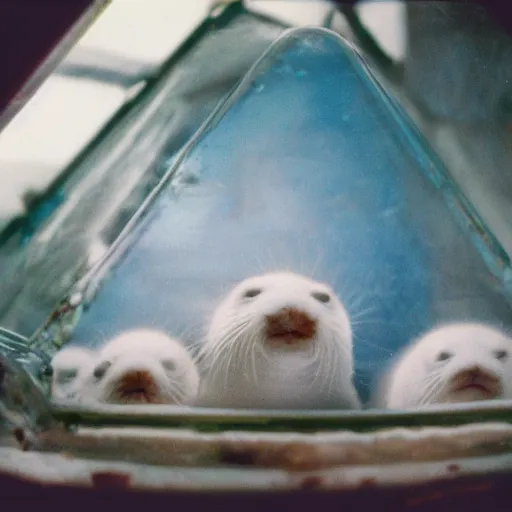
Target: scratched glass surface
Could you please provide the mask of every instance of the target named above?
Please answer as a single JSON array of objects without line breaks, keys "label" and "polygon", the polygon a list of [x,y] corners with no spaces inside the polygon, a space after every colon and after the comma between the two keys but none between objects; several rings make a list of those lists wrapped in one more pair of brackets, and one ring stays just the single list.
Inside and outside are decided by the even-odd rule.
[{"label": "scratched glass surface", "polygon": [[265,271],[286,268],[329,283],[346,306],[353,322],[357,386],[364,400],[379,368],[413,338],[440,321],[472,319],[511,327],[512,317],[505,286],[509,263],[490,233],[480,236],[465,213],[456,187],[443,173],[442,166],[398,108],[372,79],[359,57],[342,39],[323,30],[304,29],[290,33],[272,46],[181,157],[154,202],[150,203],[123,246],[102,266],[90,280],[100,285],[74,332],[70,343],[98,348],[107,339],[129,328],[146,326],[159,328],[194,345],[220,296],[237,281]]},{"label": "scratched glass surface", "polygon": [[[141,9],[137,2],[123,2],[109,7],[66,57],[12,124],[0,134],[0,269],[0,327],[29,338],[37,331],[75,282],[100,259],[167,169],[179,150],[284,28],[279,24],[252,16],[237,4],[228,5],[213,17],[206,16],[208,2],[202,0],[182,9],[172,2],[158,0]],[[123,107],[115,114],[94,93],[96,86],[101,90],[109,80],[118,82],[125,93]],[[2,211],[28,191],[27,212],[4,229]],[[136,22],[144,43],[131,44],[129,28]],[[167,19],[174,11],[177,28],[169,33],[169,24],[155,20]],[[176,54],[176,47],[188,36],[186,47]],[[58,86],[63,80],[67,85],[65,97]],[[233,40],[240,40],[235,52],[231,52]],[[92,101],[94,108],[88,107],[84,97]],[[202,25],[193,30],[200,19]],[[12,221],[12,211],[6,220]]]}]

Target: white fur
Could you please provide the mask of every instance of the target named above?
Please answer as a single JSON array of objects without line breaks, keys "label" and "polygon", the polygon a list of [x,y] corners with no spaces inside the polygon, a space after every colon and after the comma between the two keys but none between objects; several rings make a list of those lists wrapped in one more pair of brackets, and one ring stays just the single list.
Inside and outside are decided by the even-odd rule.
[{"label": "white fur", "polygon": [[[150,329],[135,329],[121,334],[109,341],[99,352],[94,365],[87,378],[84,393],[88,399],[105,403],[119,404],[134,403],[141,403],[134,399],[127,399],[120,396],[117,392],[117,388],[123,377],[129,373],[138,371],[150,373],[156,385],[157,394],[155,403],[164,404],[190,405],[196,397],[199,386],[199,376],[195,363],[185,347],[177,340],[161,332]],[[107,362],[111,364],[101,378],[95,377],[95,370]]]},{"label": "white fur", "polygon": [[[478,398],[462,397],[448,388],[450,380],[468,369],[476,367],[500,380],[502,389],[500,398],[512,398],[512,340],[499,330],[485,325],[474,323],[454,323],[433,329],[404,350],[391,367],[382,384],[376,406],[395,409],[420,408],[435,404],[480,400]],[[442,351],[452,354],[449,359],[440,361],[436,359]],[[509,355],[500,361],[496,357],[497,351],[506,351]]]},{"label": "white fur", "polygon": [[53,358],[51,364],[53,371],[51,391],[53,400],[79,400],[82,398],[80,393],[84,380],[89,372],[94,360],[94,354],[92,351],[78,347],[71,347],[60,350]]},{"label": "white fur", "polygon": [[[236,285],[216,309],[200,354],[201,366],[204,372],[198,405],[212,407],[257,408],[360,408],[360,402],[352,382],[353,372],[352,333],[349,319],[344,307],[331,289],[326,285],[290,272],[277,272],[249,278]],[[278,313],[282,308],[293,308],[304,312],[317,321],[317,331],[309,344],[285,348],[269,347],[265,342],[265,316]],[[331,297],[328,304],[321,303],[312,296],[312,292],[325,292]],[[261,294],[251,298],[244,298],[244,292],[255,288],[261,289]]]}]

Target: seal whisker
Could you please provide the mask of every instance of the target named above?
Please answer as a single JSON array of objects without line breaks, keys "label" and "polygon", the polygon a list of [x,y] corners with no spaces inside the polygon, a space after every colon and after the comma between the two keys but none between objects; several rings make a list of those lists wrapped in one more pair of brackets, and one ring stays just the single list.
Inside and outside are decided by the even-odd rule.
[{"label": "seal whisker", "polygon": [[332,393],[333,385],[334,363],[333,358],[333,351],[331,348],[330,344],[326,344],[325,349],[325,364],[324,368],[323,389],[325,389],[326,394],[329,395]]},{"label": "seal whisker", "polygon": [[341,366],[340,361],[341,356],[341,352],[335,350],[335,347],[333,343],[328,345],[330,349],[329,359],[330,363],[329,371],[331,375],[329,383],[328,393],[331,394],[336,386],[341,384],[337,381],[341,376],[339,372],[340,371],[336,371],[336,367]]},{"label": "seal whisker", "polygon": [[354,314],[351,314],[351,322],[352,324],[354,320],[358,320],[359,319],[365,315],[369,314],[367,313],[377,312],[378,310],[377,306],[373,306],[367,308],[363,310],[361,310]]},{"label": "seal whisker", "polygon": [[325,385],[325,378],[326,366],[329,364],[327,352],[327,348],[324,345],[318,346],[317,352],[317,356],[315,360],[316,366],[316,370],[314,374],[314,377],[309,386],[313,388],[318,381],[321,380],[321,386],[324,387]]},{"label": "seal whisker", "polygon": [[438,391],[442,384],[440,376],[438,378],[427,381],[423,387],[420,387],[420,394],[419,405],[424,405],[429,402]]},{"label": "seal whisker", "polygon": [[[311,358],[307,365],[302,369],[302,373],[304,376],[304,381],[307,382],[307,388],[314,388],[315,385],[319,380],[323,373],[324,359],[324,347],[322,346],[316,345],[312,347],[312,353]],[[308,379],[310,372],[310,368],[314,368],[312,379]]]},{"label": "seal whisker", "polygon": [[332,290],[324,283],[316,282],[307,277],[282,271],[249,278],[236,285],[222,300],[213,314],[201,354],[210,367],[203,382],[199,404],[216,405],[220,407],[264,407],[319,408],[337,406],[344,408],[353,404],[351,397],[357,394],[353,385],[345,376],[353,372],[352,335],[349,317],[343,305]]},{"label": "seal whisker", "polygon": [[252,368],[253,380],[254,384],[256,387],[259,385],[259,381],[256,361],[257,353],[258,345],[259,347],[257,331],[255,332],[250,342],[251,346],[251,351],[250,356]]},{"label": "seal whisker", "polygon": [[251,344],[254,337],[251,333],[247,338],[242,338],[239,340],[240,348],[239,352],[241,357],[237,357],[237,366],[240,364],[243,368],[244,375],[246,379],[250,381],[250,370],[249,366],[250,360]]},{"label": "seal whisker", "polygon": [[184,403],[186,396],[186,392],[183,388],[180,381],[172,381],[174,382],[169,382],[168,387],[168,391],[176,405],[181,405]]},{"label": "seal whisker", "polygon": [[[244,346],[240,341],[240,335],[230,339],[230,344],[231,352],[221,361],[218,368],[224,370],[224,382],[223,386],[225,392],[229,390],[229,373],[231,372],[233,360],[238,363],[240,359],[239,355],[241,351]],[[246,370],[244,367],[243,369],[244,375]],[[237,370],[239,365],[236,364]],[[243,329],[240,331],[243,332]]]},{"label": "seal whisker", "polygon": [[419,403],[423,401],[428,400],[434,395],[438,387],[440,380],[438,373],[434,372],[435,373],[429,374],[424,380],[419,380],[412,385],[408,391],[410,396]]},{"label": "seal whisker", "polygon": [[392,325],[391,323],[381,319],[373,319],[375,320],[367,319],[369,320],[354,321],[350,322],[353,327],[355,326],[364,325],[378,325],[378,324],[387,326]]},{"label": "seal whisker", "polygon": [[201,354],[202,356],[207,355],[210,360],[210,365],[215,365],[217,357],[221,356],[224,350],[229,350],[230,346],[231,345],[236,342],[240,334],[246,329],[250,322],[249,321],[234,322],[227,327],[219,336],[219,340],[213,347],[209,346],[208,341],[203,345]]},{"label": "seal whisker", "polygon": [[258,340],[258,333],[256,329],[252,329],[252,334],[248,337],[246,342],[247,348],[244,357],[247,364],[250,365],[252,378],[252,381],[256,387],[258,384],[258,379],[256,366],[255,353],[256,347]]},{"label": "seal whisker", "polygon": [[318,251],[318,255],[315,261],[311,270],[311,272],[309,272],[309,276],[311,279],[315,279],[315,274],[321,261],[323,257],[324,259],[325,254],[320,251]]},{"label": "seal whisker", "polygon": [[[242,333],[246,330],[248,323],[242,322],[244,323],[239,324],[233,329],[229,331],[229,335],[220,340],[219,345],[222,344],[223,351],[217,351],[217,356],[211,364],[210,367],[214,372],[213,376],[215,379],[220,371],[224,371],[224,382],[223,387],[225,391],[228,389],[228,379],[227,377],[232,367],[232,361],[235,360],[235,362],[240,359],[239,355],[242,345],[240,341]],[[216,347],[214,345],[213,351],[215,354]]]},{"label": "seal whisker", "polygon": [[[207,356],[206,362],[210,367],[214,367],[218,362],[219,359],[222,359],[224,353],[230,350],[233,343],[236,342],[237,336],[237,331],[232,336],[221,338],[218,344],[211,348],[205,345],[204,348],[203,357]],[[240,333],[244,329],[240,328]]]},{"label": "seal whisker", "polygon": [[226,372],[229,365],[229,359],[233,352],[233,351],[237,349],[232,347],[233,338],[226,338],[222,343],[214,347],[210,353],[206,352],[207,357],[203,363],[206,368],[207,375],[211,378],[216,379],[218,374],[223,371]]}]

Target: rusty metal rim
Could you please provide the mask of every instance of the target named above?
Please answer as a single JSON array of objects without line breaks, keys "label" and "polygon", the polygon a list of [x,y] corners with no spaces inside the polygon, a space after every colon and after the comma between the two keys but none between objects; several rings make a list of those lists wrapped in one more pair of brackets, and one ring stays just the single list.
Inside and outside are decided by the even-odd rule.
[{"label": "rusty metal rim", "polygon": [[489,421],[503,421],[509,423],[512,419],[512,400],[497,400],[488,402],[456,404],[449,407],[445,405],[434,406],[421,410],[391,410],[371,409],[359,411],[281,410],[253,410],[211,409],[195,407],[164,406],[119,406],[84,404],[79,406],[60,403],[53,404],[52,412],[55,418],[67,424],[75,424],[95,426],[121,425],[132,426],[190,426],[202,430],[244,430],[289,431],[306,429],[323,430],[346,428],[363,431],[395,427],[459,425]]}]

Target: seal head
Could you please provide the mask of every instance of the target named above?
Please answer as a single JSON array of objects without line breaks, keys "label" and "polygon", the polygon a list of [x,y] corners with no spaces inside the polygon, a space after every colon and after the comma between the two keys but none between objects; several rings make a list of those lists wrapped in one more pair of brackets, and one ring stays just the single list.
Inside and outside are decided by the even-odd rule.
[{"label": "seal head", "polygon": [[79,347],[62,348],[52,359],[51,366],[53,371],[52,378],[51,391],[52,399],[60,401],[79,401],[81,398],[81,390],[85,379],[92,366],[94,359],[94,354],[92,351]]},{"label": "seal head", "polygon": [[456,323],[435,328],[406,349],[391,368],[384,393],[384,406],[391,408],[419,408],[434,404],[468,402],[512,397],[512,340],[499,330],[485,325],[474,323]]},{"label": "seal head", "polygon": [[110,341],[101,349],[89,374],[86,385],[88,398],[104,403],[121,404],[190,404],[196,397],[199,385],[199,377],[196,365],[186,349],[179,341],[160,332],[148,329],[138,329],[123,333]]},{"label": "seal head", "polygon": [[326,284],[289,272],[277,272],[249,278],[236,285],[219,305],[215,311],[199,356],[205,376],[198,404],[217,407],[272,408],[359,408],[359,400],[352,382],[353,374],[352,333],[347,312],[333,291]]}]

